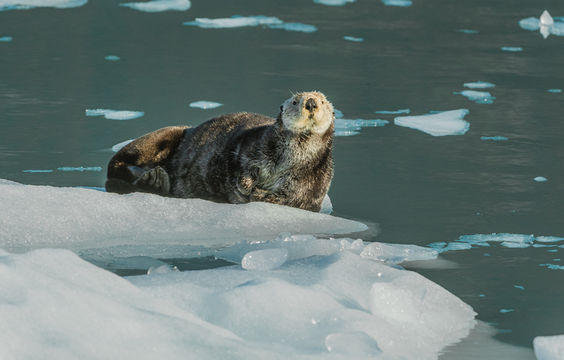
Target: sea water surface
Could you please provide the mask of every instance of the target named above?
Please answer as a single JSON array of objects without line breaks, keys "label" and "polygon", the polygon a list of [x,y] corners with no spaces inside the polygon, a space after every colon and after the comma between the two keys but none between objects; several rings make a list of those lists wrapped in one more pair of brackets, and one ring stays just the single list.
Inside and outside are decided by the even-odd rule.
[{"label": "sea water surface", "polygon": [[[523,348],[525,358],[532,358],[533,337],[564,333],[564,241],[541,242],[538,236],[564,236],[564,93],[555,90],[564,89],[564,37],[552,32],[546,39],[539,31],[528,31],[518,26],[521,19],[539,16],[547,8],[554,17],[564,16],[564,3],[560,0],[540,2],[533,0],[415,0],[397,5],[365,0],[327,5],[315,0],[246,1],[194,0],[175,9],[153,13],[138,11],[109,0],[97,0],[66,8],[14,9],[0,5],[0,71],[0,178],[27,184],[103,187],[107,162],[113,154],[113,146],[164,126],[183,124],[194,125],[225,112],[250,111],[276,116],[280,104],[294,92],[313,89],[324,92],[346,119],[385,120],[376,126],[358,127],[337,137],[334,144],[335,176],[329,193],[337,216],[379,225],[380,233],[363,240],[426,246],[435,243],[474,244],[447,248],[441,255],[449,264],[443,268],[426,268],[420,264],[405,265],[454,293],[477,312],[477,318],[497,329],[496,340]],[[418,130],[394,125],[395,117],[420,115],[467,108],[468,130],[455,136],[434,136]],[[462,236],[495,233],[535,235],[531,242],[470,242]],[[487,83],[491,101],[476,101],[461,95],[467,83]],[[206,18],[214,24],[238,24],[229,27],[207,28],[183,24]],[[87,116],[89,109],[113,109],[115,116]],[[187,262],[181,258],[178,263],[187,269],[218,265]],[[454,358],[472,339],[445,353],[444,358]],[[203,100],[222,107],[190,105]],[[505,51],[501,49],[519,48],[523,51]]]}]

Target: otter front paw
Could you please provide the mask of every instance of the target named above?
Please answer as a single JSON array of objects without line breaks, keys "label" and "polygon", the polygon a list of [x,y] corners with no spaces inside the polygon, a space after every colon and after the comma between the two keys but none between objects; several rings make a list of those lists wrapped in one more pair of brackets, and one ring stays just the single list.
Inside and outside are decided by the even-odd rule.
[{"label": "otter front paw", "polygon": [[168,173],[162,167],[158,166],[154,168],[147,170],[143,172],[140,172],[140,168],[132,166],[128,167],[132,174],[138,175],[137,179],[132,184],[144,191],[158,194],[163,195],[168,195],[170,192],[170,181]]}]

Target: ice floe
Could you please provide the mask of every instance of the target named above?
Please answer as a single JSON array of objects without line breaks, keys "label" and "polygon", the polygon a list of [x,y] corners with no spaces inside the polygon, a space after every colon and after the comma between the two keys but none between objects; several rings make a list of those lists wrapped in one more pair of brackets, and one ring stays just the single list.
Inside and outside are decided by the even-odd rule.
[{"label": "ice floe", "polygon": [[553,336],[541,336],[535,337],[533,341],[534,351],[537,360],[559,360],[564,359],[564,335],[555,335]]},{"label": "ice floe", "polygon": [[475,81],[477,82],[472,82],[464,83],[463,86],[472,89],[479,89],[492,88],[496,86],[496,85],[490,82],[480,81]]},{"label": "ice floe", "polygon": [[51,173],[54,171],[51,169],[31,169],[27,170],[23,170],[24,173]]},{"label": "ice floe", "polygon": [[470,129],[470,123],[463,119],[470,111],[466,109],[459,109],[431,114],[414,116],[408,116],[396,117],[394,120],[394,124],[398,126],[406,127],[418,130],[434,136],[459,135],[463,135]]},{"label": "ice floe", "polygon": [[335,136],[350,136],[359,134],[361,129],[367,127],[379,127],[387,125],[390,121],[379,119],[342,119],[338,118],[340,119],[335,119]]},{"label": "ice floe", "polygon": [[554,93],[561,93],[564,91],[561,89],[555,88],[553,89],[548,89],[547,92]]},{"label": "ice floe", "polygon": [[115,55],[109,55],[104,58],[104,59],[110,61],[116,61],[120,60],[120,57]]},{"label": "ice floe", "polygon": [[15,10],[26,10],[38,7],[70,8],[78,7],[82,6],[86,4],[88,0],[2,0],[0,3],[0,11]]},{"label": "ice floe", "polygon": [[514,285],[513,287],[520,290],[525,290],[524,286],[520,285]]},{"label": "ice floe", "polygon": [[127,7],[140,11],[155,13],[153,12],[174,11],[185,11],[191,8],[191,0],[153,0],[151,1],[141,2],[137,2],[121,3],[120,6]]},{"label": "ice floe", "polygon": [[412,5],[412,1],[410,0],[381,0],[384,5],[388,6],[407,7],[411,6]]},{"label": "ice floe", "polygon": [[[122,278],[86,262],[67,250],[57,249],[43,249],[21,254],[11,254],[0,250],[0,283],[3,289],[0,301],[1,358],[62,358],[98,359],[125,358],[149,359],[159,357],[175,360],[190,357],[205,359],[216,358],[306,358],[327,359],[344,358],[369,359],[379,355],[389,358],[436,358],[442,349],[466,336],[475,324],[474,313],[470,307],[441,287],[414,272],[393,268],[382,263],[361,257],[357,251],[344,251],[326,256],[317,256],[285,263],[275,270],[248,271],[239,265],[210,270],[178,272],[157,263],[149,275]],[[278,261],[284,252],[269,253]]]},{"label": "ice floe", "polygon": [[484,91],[468,90],[464,90],[460,92],[454,92],[454,94],[459,94],[469,99],[470,100],[479,104],[492,104],[496,98],[489,93],[490,92]]},{"label": "ice floe", "polygon": [[200,101],[196,101],[189,104],[189,106],[193,108],[208,109],[213,109],[222,106],[223,104],[216,102],[210,101],[206,101],[202,100]]},{"label": "ice floe", "polygon": [[545,182],[549,180],[545,177],[541,176],[538,176],[533,179],[533,180],[537,182]]},{"label": "ice floe", "polygon": [[465,34],[475,34],[479,33],[479,31],[472,29],[459,29],[458,31]]},{"label": "ice floe", "polygon": [[481,140],[498,141],[506,141],[510,140],[506,137],[504,136],[481,136],[480,138]]},{"label": "ice floe", "polygon": [[102,167],[85,167],[81,166],[79,167],[61,167],[57,168],[57,170],[67,172],[76,171],[80,172],[89,171],[95,171],[97,172],[102,171]]},{"label": "ice floe", "polygon": [[3,36],[1,37],[0,38],[0,42],[10,42],[14,39],[13,38],[12,36]]},{"label": "ice floe", "polygon": [[499,312],[504,314],[507,313],[514,312],[514,309],[500,309]]},{"label": "ice floe", "polygon": [[185,252],[192,254],[195,247],[202,246],[208,248],[275,238],[281,233],[289,231],[296,234],[347,234],[366,230],[367,226],[359,222],[293,208],[258,202],[238,205],[220,204],[198,199],[175,199],[140,193],[121,195],[79,188],[63,188],[43,186],[0,184],[0,229],[0,248],[17,252],[46,247],[62,247],[76,251],[104,248],[103,254],[126,256],[152,256],[169,257],[180,256]]},{"label": "ice floe", "polygon": [[111,149],[113,152],[117,152],[120,150],[128,144],[135,140],[136,139],[130,139],[119,143],[112,146]]},{"label": "ice floe", "polygon": [[144,112],[140,111],[119,110],[103,109],[86,109],[85,112],[86,116],[103,116],[107,119],[114,120],[130,120],[139,118],[144,116]]},{"label": "ice floe", "polygon": [[319,4],[330,6],[343,6],[347,4],[348,3],[353,3],[357,0],[313,0],[314,3]]},{"label": "ice floe", "polygon": [[258,16],[241,16],[235,15],[229,18],[219,18],[215,19],[203,18],[196,18],[194,21],[184,22],[183,25],[188,26],[194,26],[207,29],[232,28],[245,27],[255,27],[260,25],[275,29],[280,29],[290,31],[304,32],[308,33],[317,31],[317,28],[313,25],[297,23],[287,23],[276,17]]},{"label": "ice floe", "polygon": [[410,113],[410,109],[408,107],[407,109],[391,110],[381,110],[375,111],[376,114],[393,115],[408,114]]},{"label": "ice floe", "polygon": [[553,18],[547,10],[544,11],[539,18],[531,17],[519,20],[519,24],[522,29],[533,31],[540,31],[541,35],[546,39],[550,35],[564,36],[564,19],[561,17],[557,17]]},{"label": "ice floe", "polygon": [[365,39],[361,37],[345,36],[343,38],[348,41],[355,42],[363,42],[364,40]]},{"label": "ice floe", "polygon": [[505,46],[500,48],[502,49],[500,50],[507,52],[519,52],[523,51],[523,48],[521,47],[515,47]]},{"label": "ice floe", "polygon": [[559,242],[564,242],[564,238],[555,236],[540,236],[536,237],[531,234],[494,233],[490,234],[461,235],[455,242],[436,242],[428,245],[432,248],[440,252],[440,253],[455,250],[465,250],[477,246],[482,247],[486,247],[490,246],[490,243],[498,243],[502,246],[509,248],[548,247],[557,247]]}]

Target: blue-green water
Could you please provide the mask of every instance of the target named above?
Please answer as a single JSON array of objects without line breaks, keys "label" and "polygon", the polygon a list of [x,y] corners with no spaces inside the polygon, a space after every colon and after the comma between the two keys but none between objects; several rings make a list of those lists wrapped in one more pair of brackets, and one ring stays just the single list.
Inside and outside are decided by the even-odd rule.
[{"label": "blue-green water", "polygon": [[[163,126],[179,124],[196,125],[217,114],[248,110],[275,116],[281,102],[290,96],[290,91],[321,90],[347,118],[392,120],[399,115],[373,113],[382,110],[411,109],[411,115],[462,108],[469,109],[470,130],[463,136],[434,137],[412,129],[391,125],[363,129],[359,135],[335,139],[335,176],[330,192],[336,215],[378,224],[382,233],[369,240],[424,245],[441,241],[450,242],[465,234],[511,233],[564,236],[564,121],[564,93],[552,89],[564,89],[564,37],[523,30],[517,25],[520,19],[539,16],[546,7],[555,16],[564,16],[563,1],[506,0],[494,1],[415,0],[409,7],[385,6],[381,1],[361,0],[341,6],[326,6],[308,1],[193,1],[190,10],[148,13],[118,6],[116,1],[100,0],[70,9],[43,8],[0,12],[0,37],[11,37],[11,41],[0,41],[0,178],[31,184],[102,187],[112,146]],[[494,243],[489,247],[441,254],[457,266],[447,269],[415,269],[473,306],[479,318],[502,331],[495,337],[504,342],[531,348],[534,336],[564,334],[564,270],[553,270],[540,264],[564,265],[564,248],[507,248]],[[199,17],[220,18],[234,15],[276,16],[285,22],[312,25],[318,30],[310,33],[257,26],[227,29],[206,29],[182,25]],[[486,90],[495,98],[492,103],[473,102],[456,92],[464,91],[464,82],[488,81],[496,85]],[[143,116],[132,120],[115,120],[85,116],[85,110],[99,108],[145,112]],[[188,106],[199,99],[224,104],[208,111]],[[485,137],[504,136],[508,141],[481,140]],[[502,47],[522,47],[522,51],[502,51]],[[538,175],[547,178],[546,182],[533,181]],[[347,35],[364,41],[347,41]],[[112,54],[119,60],[104,59]]]}]

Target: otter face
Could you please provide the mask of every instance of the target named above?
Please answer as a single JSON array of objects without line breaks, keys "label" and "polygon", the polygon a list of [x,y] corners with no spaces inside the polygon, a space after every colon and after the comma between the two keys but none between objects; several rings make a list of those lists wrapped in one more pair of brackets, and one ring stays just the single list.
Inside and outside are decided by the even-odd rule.
[{"label": "otter face", "polygon": [[295,133],[312,133],[322,135],[328,130],[334,120],[333,107],[323,94],[319,92],[314,91],[312,92],[304,92],[298,93],[285,101],[281,106],[281,117],[285,128]]}]

